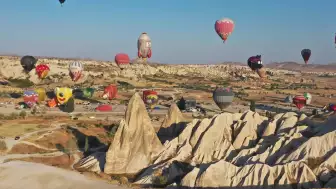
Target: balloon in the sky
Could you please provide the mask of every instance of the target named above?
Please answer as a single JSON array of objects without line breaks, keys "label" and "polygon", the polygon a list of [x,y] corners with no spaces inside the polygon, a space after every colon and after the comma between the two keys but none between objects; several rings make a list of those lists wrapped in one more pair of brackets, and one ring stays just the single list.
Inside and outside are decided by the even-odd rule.
[{"label": "balloon in the sky", "polygon": [[333,111],[336,112],[336,105],[331,103],[330,102],[328,109],[329,111]]},{"label": "balloon in the sky", "polygon": [[216,21],[215,26],[215,30],[221,39],[225,42],[229,36],[230,36],[234,29],[235,24],[234,24],[233,20],[232,20],[228,18],[224,18],[220,20],[218,20]]},{"label": "balloon in the sky", "polygon": [[146,32],[144,32],[139,36],[137,44],[138,52],[138,58],[144,59],[151,58],[152,54],[152,43],[150,38]]},{"label": "balloon in the sky", "polygon": [[61,5],[62,7],[63,5],[65,1],[66,0],[59,0],[59,1]]},{"label": "balloon in the sky", "polygon": [[312,99],[312,95],[309,93],[305,92],[304,95],[304,96],[306,99],[306,104],[310,104]]},{"label": "balloon in the sky", "polygon": [[45,64],[39,64],[41,65],[37,65],[36,68],[36,72],[38,76],[40,79],[44,79],[48,74],[50,70],[49,66]]},{"label": "balloon in the sky", "polygon": [[35,68],[35,64],[37,63],[38,59],[35,58],[35,57],[27,55],[28,56],[23,56],[20,61],[21,65],[26,72],[30,72],[31,70]]},{"label": "balloon in the sky", "polygon": [[335,46],[336,49],[336,32],[335,34],[334,40]]},{"label": "balloon in the sky", "polygon": [[72,80],[72,81],[76,82],[77,81],[81,78],[83,70],[84,70],[84,67],[82,63],[80,62],[73,62],[69,64],[69,74]]},{"label": "balloon in the sky", "polygon": [[115,61],[118,66],[122,69],[127,67],[130,63],[130,59],[128,55],[124,53],[118,53],[115,57]]},{"label": "balloon in the sky", "polygon": [[110,85],[106,87],[105,86],[103,97],[104,99],[108,99],[110,100],[114,99],[117,95],[118,89],[116,85],[112,84]]},{"label": "balloon in the sky", "polygon": [[30,108],[34,106],[38,101],[38,95],[35,91],[31,89],[28,89],[24,91],[23,95],[24,103]]},{"label": "balloon in the sky", "polygon": [[43,88],[38,88],[36,89],[35,90],[35,91],[38,95],[38,101],[39,103],[45,101],[47,95],[46,94],[46,90]]},{"label": "balloon in the sky", "polygon": [[251,56],[247,61],[248,66],[252,69],[250,70],[256,71],[258,75],[262,78],[265,78],[266,77],[266,73],[263,67],[263,64],[261,59],[261,55],[257,55],[255,56]]},{"label": "balloon in the sky", "polygon": [[300,111],[306,104],[306,99],[305,97],[301,95],[298,95],[293,98],[293,102]]},{"label": "balloon in the sky", "polygon": [[309,49],[303,49],[301,52],[302,57],[305,63],[306,64],[307,64],[311,55],[311,50]]},{"label": "balloon in the sky", "polygon": [[233,100],[234,96],[234,94],[231,88],[227,88],[221,87],[220,88],[216,88],[213,93],[213,99],[214,101],[221,110],[222,110],[230,106]]},{"label": "balloon in the sky", "polygon": [[158,102],[158,93],[156,91],[152,90],[146,90],[144,91],[143,92],[143,97],[144,103],[148,105],[150,108],[151,109],[155,108],[154,107]]}]

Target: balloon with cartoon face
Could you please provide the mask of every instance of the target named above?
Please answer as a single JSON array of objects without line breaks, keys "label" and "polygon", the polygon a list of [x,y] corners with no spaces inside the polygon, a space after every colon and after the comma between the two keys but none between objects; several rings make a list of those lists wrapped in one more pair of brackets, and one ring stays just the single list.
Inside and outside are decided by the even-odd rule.
[{"label": "balloon with cartoon face", "polygon": [[72,96],[72,89],[70,88],[64,87],[60,87],[62,88],[56,87],[58,88],[55,88],[54,92],[56,96],[57,103],[61,105],[64,104],[66,104],[68,101]]}]

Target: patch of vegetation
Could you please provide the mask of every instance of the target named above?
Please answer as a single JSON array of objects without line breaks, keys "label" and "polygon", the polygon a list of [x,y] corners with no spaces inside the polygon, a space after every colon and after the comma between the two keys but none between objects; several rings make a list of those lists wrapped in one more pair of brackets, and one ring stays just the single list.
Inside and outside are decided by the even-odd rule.
[{"label": "patch of vegetation", "polygon": [[11,83],[11,85],[16,87],[23,88],[30,87],[34,85],[35,84],[28,79],[14,79],[10,78],[10,79],[7,80]]},{"label": "patch of vegetation", "polygon": [[122,88],[129,89],[133,89],[136,87],[131,84],[127,82],[121,81],[117,81],[117,82],[121,89]]},{"label": "patch of vegetation", "polygon": [[26,111],[22,110],[19,114],[20,117],[25,118],[26,118],[27,114]]},{"label": "patch of vegetation", "polygon": [[181,88],[188,89],[197,90],[209,92],[211,88],[209,85],[199,84],[194,84],[190,85],[186,84],[179,84],[178,87]]},{"label": "patch of vegetation", "polygon": [[153,78],[147,76],[143,76],[143,78],[149,81],[154,82],[166,83],[172,85],[170,84],[174,84],[174,82],[169,81],[165,79]]}]

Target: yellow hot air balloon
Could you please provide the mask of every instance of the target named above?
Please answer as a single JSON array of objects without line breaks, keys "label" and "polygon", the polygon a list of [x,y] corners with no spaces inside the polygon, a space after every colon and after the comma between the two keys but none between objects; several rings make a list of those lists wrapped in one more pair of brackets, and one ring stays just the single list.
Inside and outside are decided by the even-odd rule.
[{"label": "yellow hot air balloon", "polygon": [[38,102],[40,103],[44,101],[45,101],[46,97],[46,90],[43,88],[38,88],[36,89],[35,90],[35,91],[38,95]]}]

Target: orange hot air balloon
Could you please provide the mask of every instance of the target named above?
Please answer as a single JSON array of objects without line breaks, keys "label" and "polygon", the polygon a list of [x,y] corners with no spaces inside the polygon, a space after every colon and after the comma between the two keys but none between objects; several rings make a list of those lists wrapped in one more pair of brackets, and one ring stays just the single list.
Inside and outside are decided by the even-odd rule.
[{"label": "orange hot air balloon", "polygon": [[39,64],[41,65],[37,65],[36,68],[36,72],[38,76],[40,79],[44,79],[48,74],[50,70],[49,66],[45,64]]}]

